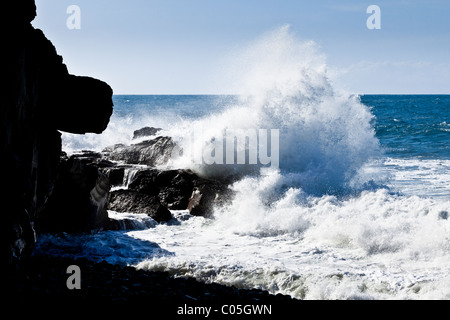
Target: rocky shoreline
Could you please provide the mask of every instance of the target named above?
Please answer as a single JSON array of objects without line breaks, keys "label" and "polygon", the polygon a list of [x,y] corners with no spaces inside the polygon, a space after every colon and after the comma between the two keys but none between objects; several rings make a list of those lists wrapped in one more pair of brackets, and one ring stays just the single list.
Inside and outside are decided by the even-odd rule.
[{"label": "rocky shoreline", "polygon": [[144,132],[155,132],[156,128],[146,127],[134,132],[135,136],[138,132],[144,141],[128,145],[115,145],[98,152],[85,150],[77,152],[69,157],[63,152],[61,156],[56,180],[53,192],[35,222],[36,232],[83,232],[91,230],[114,230],[121,229],[116,220],[110,219],[106,210],[138,214],[144,213],[159,223],[171,220],[170,210],[188,210],[190,215],[207,217],[212,214],[214,206],[225,205],[232,199],[233,193],[229,186],[232,180],[223,178],[215,179],[202,177],[188,169],[163,168],[165,164],[171,159],[173,151],[177,146],[169,136],[146,136]]},{"label": "rocky shoreline", "polygon": [[[83,301],[87,303],[91,301],[134,303],[145,301],[147,305],[155,305],[159,303],[174,304],[186,303],[191,304],[202,303],[207,304],[238,303],[295,303],[297,300],[285,295],[271,295],[267,291],[239,289],[218,284],[207,284],[199,282],[191,278],[175,278],[165,272],[137,270],[133,267],[115,265],[104,262],[96,263],[84,258],[73,259],[39,254],[32,256],[25,266],[24,272],[14,292],[9,293],[15,296],[16,301],[49,301],[53,303],[57,301]],[[76,265],[80,267],[81,289],[68,289],[66,282],[69,276],[66,269],[71,265]]]}]

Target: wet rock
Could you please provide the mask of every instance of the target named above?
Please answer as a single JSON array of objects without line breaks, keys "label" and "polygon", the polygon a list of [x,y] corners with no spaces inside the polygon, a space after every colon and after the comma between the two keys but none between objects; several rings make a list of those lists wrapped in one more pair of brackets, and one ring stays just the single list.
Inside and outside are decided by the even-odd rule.
[{"label": "wet rock", "polygon": [[211,214],[215,205],[223,205],[232,198],[232,193],[228,186],[227,182],[202,178],[189,170],[169,170],[146,169],[137,172],[128,187],[131,190],[158,198],[163,205],[172,210],[183,210],[188,209],[192,215],[206,216]]},{"label": "wet rock", "polygon": [[119,161],[128,164],[140,164],[154,167],[155,166],[167,164],[173,153],[177,151],[176,145],[170,137],[161,136],[154,139],[145,141],[128,146],[121,144],[106,148],[103,152],[108,159],[115,161]]},{"label": "wet rock", "polygon": [[168,170],[162,171],[153,169],[139,171],[135,174],[134,178],[129,185],[129,189],[135,190],[142,193],[158,197],[162,204],[173,210],[182,210],[186,208],[194,186],[194,181],[199,178],[192,172],[188,170]]},{"label": "wet rock", "polygon": [[159,188],[158,184],[156,180],[158,175],[160,171],[156,169],[144,169],[136,172],[130,182],[128,188],[135,191],[149,195],[157,196],[159,192]]},{"label": "wet rock", "polygon": [[125,176],[125,170],[126,168],[122,166],[113,166],[115,167],[106,168],[104,171],[108,176],[111,186],[119,186],[123,185]]},{"label": "wet rock", "polygon": [[215,206],[221,206],[225,205],[232,199],[233,193],[229,188],[227,184],[219,181],[203,179],[197,179],[193,191],[189,199],[187,208],[190,214],[196,216],[208,216],[212,214]]},{"label": "wet rock", "polygon": [[40,232],[77,232],[100,228],[109,221],[106,208],[110,187],[109,177],[100,169],[109,164],[102,159],[92,155],[86,154],[74,155],[67,159],[62,159],[59,167],[58,178],[55,184],[54,192],[36,220],[36,229]]},{"label": "wet rock", "polygon": [[184,210],[188,209],[192,215],[205,216],[212,214],[215,205],[223,205],[232,198],[233,194],[229,188],[227,182],[222,181],[205,179],[200,177],[190,170],[184,170],[180,169],[176,170],[140,169],[135,172],[126,189],[113,191],[109,199],[108,209],[119,212],[148,213],[153,217],[153,212],[157,212],[155,221],[168,221],[171,217],[166,212],[162,211],[164,215],[160,217],[161,210],[160,205],[167,210]]},{"label": "wet rock", "polygon": [[155,136],[158,132],[162,130],[161,128],[147,127],[145,127],[134,131],[133,134],[133,140],[136,139],[143,137]]},{"label": "wet rock", "polygon": [[145,213],[156,221],[158,222],[169,221],[172,217],[170,211],[159,201],[158,197],[145,194],[132,190],[116,190],[111,193],[109,200],[108,209],[118,212]]}]

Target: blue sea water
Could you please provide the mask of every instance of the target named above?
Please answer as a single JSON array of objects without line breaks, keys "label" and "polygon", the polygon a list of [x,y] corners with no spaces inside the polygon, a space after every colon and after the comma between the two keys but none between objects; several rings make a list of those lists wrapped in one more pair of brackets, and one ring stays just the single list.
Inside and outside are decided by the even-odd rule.
[{"label": "blue sea water", "polygon": [[450,95],[365,95],[360,98],[364,104],[371,107],[376,119],[375,123],[376,135],[385,149],[386,156],[398,158],[437,159],[450,159]]}]

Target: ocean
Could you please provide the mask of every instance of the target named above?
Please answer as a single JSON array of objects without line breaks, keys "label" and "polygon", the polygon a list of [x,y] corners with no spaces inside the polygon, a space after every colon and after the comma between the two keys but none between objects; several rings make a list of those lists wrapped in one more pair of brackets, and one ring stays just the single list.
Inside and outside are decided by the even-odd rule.
[{"label": "ocean", "polygon": [[[271,36],[246,51],[245,68],[237,68],[244,75],[233,83],[240,91],[238,95],[114,95],[114,113],[104,134],[74,135],[63,133],[63,150],[69,153],[84,149],[99,151],[117,143],[132,144],[133,131],[148,126],[162,128],[161,134],[171,136],[183,150],[201,150],[212,143],[223,142],[225,129],[279,130],[278,148],[271,145],[273,155],[276,151],[279,161],[275,167],[260,163],[226,164],[193,161],[192,152],[182,152],[164,167],[188,168],[205,177],[220,177],[232,171],[236,176],[231,188],[236,192],[232,202],[224,207],[216,207],[210,218],[190,216],[187,211],[172,211],[172,221],[158,224],[144,214],[108,212],[115,219],[129,218],[135,220],[136,229],[77,235],[38,235],[36,252],[128,265],[148,271],[167,271],[175,277],[191,277],[207,283],[217,283],[243,288],[257,288],[302,299],[450,299],[450,95],[355,95],[342,90],[328,78],[326,64],[310,43],[298,43],[286,36]],[[192,135],[195,130],[201,131],[201,135]]]},{"label": "ocean", "polygon": [[[177,277],[192,277],[208,283],[214,282],[244,288],[258,288],[303,299],[450,299],[450,162],[450,95],[365,95],[360,97],[353,96],[346,102],[351,105],[326,118],[309,103],[299,105],[297,119],[294,114],[280,113],[274,123],[299,126],[280,132],[280,167],[276,169],[241,177],[232,185],[237,195],[230,206],[216,209],[212,218],[192,217],[185,211],[173,211],[173,220],[167,223],[157,224],[144,214],[108,213],[117,220],[126,217],[136,219],[136,230],[103,232],[76,236],[40,235],[37,249],[57,255],[89,258],[97,261],[133,265],[140,269],[167,271]],[[158,96],[114,95],[115,112],[105,134],[80,136],[64,134],[64,149],[70,152],[80,149],[98,150],[115,143],[130,143],[133,131],[144,126],[160,127],[173,137],[182,138],[182,132],[197,122],[214,127],[239,122],[239,114],[248,112],[248,100],[235,96]],[[189,168],[189,160],[171,164]],[[238,124],[242,126],[252,118],[246,118]],[[288,148],[283,148],[283,143],[289,143]],[[358,119],[349,121],[352,116]]]}]

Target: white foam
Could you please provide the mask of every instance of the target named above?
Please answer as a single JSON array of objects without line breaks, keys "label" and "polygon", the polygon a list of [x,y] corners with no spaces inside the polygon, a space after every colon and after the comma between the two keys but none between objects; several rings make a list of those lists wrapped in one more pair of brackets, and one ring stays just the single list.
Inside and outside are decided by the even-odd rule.
[{"label": "white foam", "polygon": [[[361,167],[370,159],[380,155],[379,144],[371,123],[373,117],[367,107],[360,103],[359,98],[335,91],[328,79],[324,56],[318,53],[315,43],[308,41],[301,41],[285,26],[263,36],[236,55],[235,65],[229,67],[239,70],[234,80],[242,95],[240,100],[230,106],[226,106],[224,111],[197,120],[174,124],[168,131],[187,150],[195,150],[204,148],[213,141],[222,140],[224,130],[232,128],[239,129],[280,129],[280,169],[285,174],[296,174],[296,186],[300,186],[312,193],[339,192],[348,186]],[[188,152],[174,162],[175,166],[191,168],[203,175],[218,175],[241,171],[245,173],[251,172],[247,166],[220,166],[198,165],[192,162],[192,155]],[[202,137],[193,141],[189,138],[192,127],[200,128],[203,133]]]},{"label": "white foam", "polygon": [[152,270],[166,270],[177,276],[191,276],[206,282],[216,282],[248,288],[262,288],[271,292],[289,294],[298,298],[315,299],[342,299],[353,298],[376,299],[419,299],[431,297],[441,299],[450,298],[450,288],[439,285],[448,283],[450,275],[450,220],[441,218],[440,212],[450,209],[450,201],[444,201],[391,195],[385,189],[374,192],[365,192],[361,196],[344,201],[328,196],[310,199],[302,205],[294,203],[290,192],[273,208],[265,208],[260,203],[254,212],[251,206],[235,208],[226,212],[219,212],[213,222],[196,216],[176,226],[158,226],[150,230],[129,232],[129,236],[156,242],[175,255],[141,261],[136,267]]},{"label": "white foam", "polygon": [[433,197],[450,198],[450,160],[436,159],[398,159],[389,158],[375,166],[378,172],[384,171],[387,175],[391,177],[390,184],[394,190],[406,195],[415,195],[419,194],[425,196]]}]

